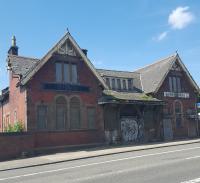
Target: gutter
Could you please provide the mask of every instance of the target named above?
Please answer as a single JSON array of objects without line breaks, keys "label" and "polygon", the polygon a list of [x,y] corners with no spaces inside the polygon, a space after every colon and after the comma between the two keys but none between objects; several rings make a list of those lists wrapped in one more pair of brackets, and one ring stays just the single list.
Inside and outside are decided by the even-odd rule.
[{"label": "gutter", "polygon": [[3,122],[3,100],[1,100],[1,105],[2,111],[1,109],[2,116],[2,120],[1,118],[2,122],[0,123],[2,123],[1,127],[2,125],[2,133],[3,131],[3,127],[4,129]]},{"label": "gutter", "polygon": [[136,104],[140,105],[142,104],[145,105],[162,105],[166,104],[162,101],[144,101],[140,100],[142,101],[136,100],[120,100],[122,101],[118,100],[109,100],[107,101],[99,101],[98,103],[99,105],[108,104],[133,104],[131,105],[135,104],[138,105]]},{"label": "gutter", "polygon": [[24,123],[25,127],[26,132],[28,128],[27,120],[28,122],[27,118],[28,120],[28,106],[27,93],[27,88],[25,91],[25,110],[24,108],[25,112],[25,114],[26,114]]}]

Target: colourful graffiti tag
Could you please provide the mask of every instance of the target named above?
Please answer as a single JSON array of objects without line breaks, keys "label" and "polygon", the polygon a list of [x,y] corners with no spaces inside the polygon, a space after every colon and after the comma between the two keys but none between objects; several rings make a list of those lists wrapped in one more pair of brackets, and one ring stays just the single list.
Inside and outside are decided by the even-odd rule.
[{"label": "colourful graffiti tag", "polygon": [[136,120],[132,118],[122,118],[121,121],[121,125],[122,139],[126,142],[136,141],[138,137],[139,129],[139,128],[138,124]]}]

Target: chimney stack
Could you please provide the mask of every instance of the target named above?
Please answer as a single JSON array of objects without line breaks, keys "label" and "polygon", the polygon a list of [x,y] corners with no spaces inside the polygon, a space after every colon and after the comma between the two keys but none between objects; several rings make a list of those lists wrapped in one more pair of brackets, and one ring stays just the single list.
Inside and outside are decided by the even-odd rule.
[{"label": "chimney stack", "polygon": [[88,49],[87,51],[87,49],[82,49],[83,53],[87,56]]},{"label": "chimney stack", "polygon": [[8,54],[13,55],[18,55],[18,48],[16,44],[16,39],[14,35],[12,38],[12,43],[10,49],[8,50]]}]

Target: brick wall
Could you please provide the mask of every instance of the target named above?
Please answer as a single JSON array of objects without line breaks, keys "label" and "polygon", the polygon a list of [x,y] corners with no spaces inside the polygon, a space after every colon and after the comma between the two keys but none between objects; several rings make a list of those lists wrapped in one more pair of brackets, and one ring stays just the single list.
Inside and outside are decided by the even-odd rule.
[{"label": "brick wall", "polygon": [[10,133],[0,133],[0,160],[5,160],[10,158],[14,158],[20,156],[22,152],[27,151],[29,151],[33,149],[34,147],[34,139],[31,134],[25,134],[27,133],[22,134]]},{"label": "brick wall", "polygon": [[92,130],[90,131],[86,131],[66,132],[36,132],[14,133],[0,133],[0,160],[4,160],[12,158],[19,157],[22,153],[23,152],[30,152],[34,151],[34,149],[42,148],[46,148],[56,146],[78,145],[100,143],[104,142],[104,133],[96,130]]},{"label": "brick wall", "polygon": [[6,115],[9,115],[10,113],[9,108],[10,110],[8,101],[5,101],[2,106],[0,104],[0,132],[3,132],[4,129],[6,124],[3,123],[4,119],[5,121]]},{"label": "brick wall", "polygon": [[[4,131],[7,125],[8,127],[8,123],[12,125],[13,125],[15,121],[19,121],[23,123],[26,130],[26,89],[23,87],[17,87],[17,83],[19,82],[19,78],[15,75],[12,74],[12,71],[10,71],[9,82],[9,97],[8,101],[5,101],[3,105],[4,106],[0,106],[0,131],[2,131],[2,127],[3,125],[4,130],[3,128]],[[2,121],[3,120],[5,124],[2,125]],[[3,119],[2,117],[3,114]]]},{"label": "brick wall", "polygon": [[[9,104],[10,120],[11,124],[14,124],[15,120],[20,121],[24,124],[25,130],[26,128],[26,88],[24,87],[17,87],[17,83],[19,82],[19,78],[13,75],[11,71],[10,73],[10,83],[9,87],[10,92],[9,93]],[[14,119],[15,117],[15,111],[16,113],[16,119]]]}]

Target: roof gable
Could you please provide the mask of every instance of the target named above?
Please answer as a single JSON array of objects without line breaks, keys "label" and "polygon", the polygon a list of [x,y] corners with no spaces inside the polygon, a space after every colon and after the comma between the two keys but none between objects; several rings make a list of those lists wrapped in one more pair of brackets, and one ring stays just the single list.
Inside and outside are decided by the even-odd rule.
[{"label": "roof gable", "polygon": [[25,78],[22,79],[21,84],[23,85],[27,83],[42,67],[51,57],[53,54],[57,52],[61,54],[68,54],[74,56],[79,55],[83,60],[89,68],[99,81],[105,89],[107,86],[104,81],[103,79],[96,70],[93,65],[76,42],[69,32],[67,32],[60,40],[57,44],[54,45],[52,49],[50,49],[48,53],[38,62],[35,65],[33,69],[29,70]]},{"label": "roof gable", "polygon": [[164,81],[167,75],[171,69],[175,69],[173,67],[176,61],[178,63],[184,72],[185,72],[189,79],[193,87],[194,85],[195,89],[199,90],[197,85],[192,77],[186,67],[181,60],[178,54],[177,53],[175,54],[170,56],[159,61],[155,63],[145,67],[138,70],[136,71],[139,72],[141,75],[141,80],[142,88],[145,93],[156,93],[159,89]]}]

